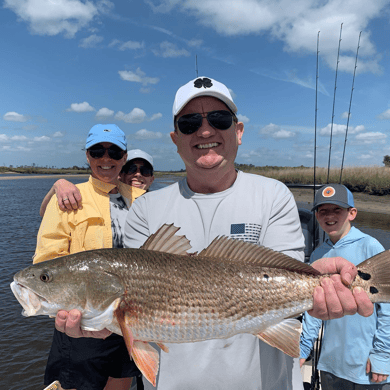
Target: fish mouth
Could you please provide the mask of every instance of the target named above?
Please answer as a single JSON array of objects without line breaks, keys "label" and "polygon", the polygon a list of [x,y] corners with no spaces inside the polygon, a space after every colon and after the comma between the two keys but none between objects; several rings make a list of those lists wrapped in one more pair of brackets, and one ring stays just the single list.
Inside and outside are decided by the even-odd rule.
[{"label": "fish mouth", "polygon": [[33,291],[29,288],[22,285],[15,281],[13,281],[10,285],[12,291],[24,310],[23,309],[22,315],[27,316],[35,316],[43,313],[45,307],[47,307],[47,300]]}]

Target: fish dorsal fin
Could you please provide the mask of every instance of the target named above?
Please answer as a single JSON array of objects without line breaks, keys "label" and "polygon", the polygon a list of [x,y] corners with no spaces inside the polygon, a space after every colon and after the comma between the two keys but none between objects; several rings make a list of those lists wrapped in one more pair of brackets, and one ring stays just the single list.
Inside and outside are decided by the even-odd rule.
[{"label": "fish dorsal fin", "polygon": [[163,252],[180,255],[186,255],[188,250],[192,248],[188,239],[184,235],[180,236],[175,234],[180,228],[176,227],[172,224],[168,225],[164,224],[153,234],[148,238],[142,246],[141,249]]},{"label": "fish dorsal fin", "polygon": [[292,271],[296,271],[316,275],[320,274],[319,272],[309,265],[284,254],[265,247],[256,245],[256,244],[221,236],[214,239],[209,246],[200,252],[198,256],[202,256],[212,258],[222,258],[258,265],[263,267],[278,268],[283,268]]},{"label": "fish dorsal fin", "polygon": [[292,357],[300,357],[300,336],[302,327],[300,322],[296,319],[286,319],[284,321],[266,329],[266,330],[256,335],[259,339],[276,348],[282,351],[288,355]]}]

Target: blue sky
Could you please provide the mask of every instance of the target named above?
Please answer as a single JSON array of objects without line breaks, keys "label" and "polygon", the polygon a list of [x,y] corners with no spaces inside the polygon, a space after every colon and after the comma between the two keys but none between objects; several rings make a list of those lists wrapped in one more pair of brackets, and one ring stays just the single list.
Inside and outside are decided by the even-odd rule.
[{"label": "blue sky", "polygon": [[313,166],[317,35],[319,31],[319,60],[317,134],[317,165],[327,167],[340,29],[342,25],[334,114],[331,167],[337,167],[341,164],[359,33],[361,37],[348,132],[345,166],[382,165],[383,156],[390,153],[390,79],[389,74],[390,0],[272,0],[121,0],[0,0],[1,69],[0,88],[0,165],[83,166],[86,161],[83,149],[88,131],[96,123],[116,123],[127,135],[129,149],[141,148],[154,156],[156,170],[172,170],[185,168],[168,134],[172,129],[172,104],[177,88],[196,77],[195,55],[198,63],[198,75],[214,78],[226,84],[232,92],[240,118],[245,123],[245,133],[236,161],[253,165]]}]

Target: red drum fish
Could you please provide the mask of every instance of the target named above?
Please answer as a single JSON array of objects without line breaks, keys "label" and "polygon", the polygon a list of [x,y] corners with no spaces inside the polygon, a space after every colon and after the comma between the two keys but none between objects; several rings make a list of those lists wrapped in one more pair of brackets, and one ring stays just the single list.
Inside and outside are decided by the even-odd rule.
[{"label": "red drum fish", "polygon": [[[191,247],[186,237],[174,234],[180,229],[172,225],[164,225],[155,234],[151,235],[140,249],[103,249],[81,252],[33,265],[17,273],[11,286],[12,291],[23,307],[25,316],[46,315],[55,316],[59,310],[79,309],[82,314],[82,328],[89,330],[100,330],[105,328],[124,337],[128,351],[145,377],[155,386],[160,354],[148,343],[155,342],[166,352],[170,352],[164,343],[187,343],[213,339],[226,339],[240,333],[249,333],[293,357],[298,357],[301,325],[295,317],[313,306],[312,292],[324,276],[310,266],[281,253],[249,243],[224,237],[218,237],[205,249],[196,255],[187,255]],[[368,294],[372,302],[390,302],[390,251],[385,251],[365,261],[358,266],[358,275],[350,288],[362,287]]]}]

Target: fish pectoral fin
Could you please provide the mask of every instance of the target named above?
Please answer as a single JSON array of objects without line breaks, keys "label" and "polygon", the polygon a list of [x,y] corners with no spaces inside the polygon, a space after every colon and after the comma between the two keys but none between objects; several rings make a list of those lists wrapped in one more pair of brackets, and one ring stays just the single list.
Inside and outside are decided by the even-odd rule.
[{"label": "fish pectoral fin", "polygon": [[169,353],[169,349],[165,344],[161,343],[156,343],[159,348],[166,353]]},{"label": "fish pectoral fin", "polygon": [[149,344],[141,341],[135,341],[133,347],[133,358],[135,363],[139,369],[148,381],[154,386],[156,386],[156,377],[158,372],[159,364],[159,355],[158,351]]},{"label": "fish pectoral fin", "polygon": [[126,324],[125,319],[125,315],[123,310],[118,309],[115,311],[115,315],[121,330],[130,358],[134,357],[133,356],[133,352],[134,340],[131,328]]},{"label": "fish pectoral fin", "polygon": [[301,322],[295,319],[287,319],[280,323],[268,328],[263,332],[256,335],[259,339],[272,346],[279,349],[286,354],[292,357],[300,357],[300,336],[302,327]]}]

